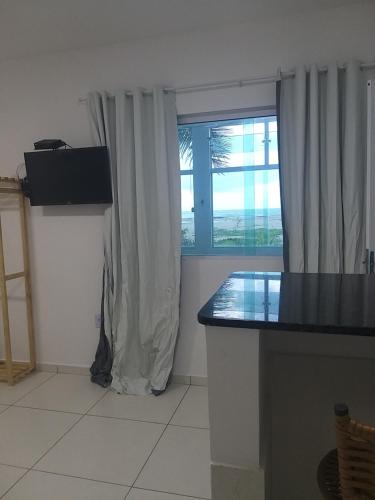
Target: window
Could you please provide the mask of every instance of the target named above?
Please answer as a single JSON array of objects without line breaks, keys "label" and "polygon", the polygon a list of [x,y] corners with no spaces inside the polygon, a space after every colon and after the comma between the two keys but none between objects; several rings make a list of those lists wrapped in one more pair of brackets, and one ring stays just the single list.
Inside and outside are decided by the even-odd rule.
[{"label": "window", "polygon": [[280,199],[277,130],[277,121],[274,115],[179,124],[182,224],[182,254],[190,255],[280,255],[282,248],[282,232]]}]

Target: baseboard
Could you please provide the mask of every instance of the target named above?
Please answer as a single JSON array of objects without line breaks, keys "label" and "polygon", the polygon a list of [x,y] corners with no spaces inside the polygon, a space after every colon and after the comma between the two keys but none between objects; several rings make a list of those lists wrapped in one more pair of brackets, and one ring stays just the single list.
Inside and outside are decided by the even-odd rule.
[{"label": "baseboard", "polygon": [[53,373],[57,373],[58,371],[57,365],[45,363],[37,363],[36,367],[37,371],[40,371]]},{"label": "baseboard", "polygon": [[207,377],[193,376],[183,375],[173,374],[171,379],[172,383],[181,384],[191,385],[196,386],[207,386]]},{"label": "baseboard", "polygon": [[172,374],[171,379],[171,383],[180,384],[190,385],[191,383],[191,376],[179,375]]},{"label": "baseboard", "polygon": [[[85,366],[69,365],[58,364],[44,363],[37,363],[37,370],[42,371],[56,373],[72,374],[83,375],[90,375],[90,371],[89,367]],[[172,383],[199,386],[207,386],[207,377],[193,376],[173,374],[171,379]]]},{"label": "baseboard", "polygon": [[86,375],[86,376],[90,375],[90,371],[89,367],[72,365],[53,364],[45,363],[37,363],[37,370],[42,371],[67,374]]},{"label": "baseboard", "polygon": [[212,498],[216,500],[265,500],[264,473],[259,467],[245,468],[236,467],[231,465],[217,464],[212,463],[211,468]]},{"label": "baseboard", "polygon": [[191,376],[191,385],[200,386],[206,386],[208,385],[208,381],[207,377],[195,376]]}]

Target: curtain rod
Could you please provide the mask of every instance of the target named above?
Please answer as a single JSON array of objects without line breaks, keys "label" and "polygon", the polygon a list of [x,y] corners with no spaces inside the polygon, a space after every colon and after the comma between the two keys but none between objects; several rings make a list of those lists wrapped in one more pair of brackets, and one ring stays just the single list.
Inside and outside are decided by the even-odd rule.
[{"label": "curtain rod", "polygon": [[[274,83],[282,78],[281,76],[293,78],[296,74],[295,71],[283,72],[282,73],[280,67],[276,73],[278,74],[254,78],[250,78],[241,80],[234,80],[218,82],[181,87],[165,87],[163,92],[174,92],[177,94],[191,93],[212,90],[216,90],[220,89],[242,87],[261,84]],[[370,63],[363,63],[359,66],[362,70],[371,69],[375,69],[375,61]],[[328,66],[319,67],[319,72],[324,72],[328,71]],[[86,103],[88,98],[83,97],[78,99],[80,103]],[[153,92],[148,90],[144,90],[144,94],[149,94]],[[132,96],[132,91],[126,91],[126,95]],[[341,65],[338,69],[345,69],[347,65]]]}]

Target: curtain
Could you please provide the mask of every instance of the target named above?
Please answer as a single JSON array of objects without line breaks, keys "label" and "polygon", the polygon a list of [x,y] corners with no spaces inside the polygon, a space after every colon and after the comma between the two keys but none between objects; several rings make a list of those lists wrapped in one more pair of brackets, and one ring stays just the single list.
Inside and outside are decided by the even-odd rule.
[{"label": "curtain", "polygon": [[117,93],[114,98],[104,93],[91,93],[88,99],[89,118],[96,144],[109,146],[113,193],[113,205],[106,210],[104,224],[104,258],[101,335],[95,361],[91,369],[93,381],[112,387],[118,393],[139,394],[160,393],[165,389],[172,367],[179,321],[180,263],[180,234],[181,230],[179,161],[175,94],[156,89],[147,94],[136,88],[131,96],[124,92]]},{"label": "curtain", "polygon": [[317,66],[307,69],[299,67],[294,78],[282,77],[277,87],[278,119],[279,127],[280,179],[284,242],[284,266],[286,271],[301,272],[364,273],[365,243],[365,164],[364,99],[365,93],[359,64],[353,61],[343,70],[335,64],[330,65],[327,72],[319,72]]}]

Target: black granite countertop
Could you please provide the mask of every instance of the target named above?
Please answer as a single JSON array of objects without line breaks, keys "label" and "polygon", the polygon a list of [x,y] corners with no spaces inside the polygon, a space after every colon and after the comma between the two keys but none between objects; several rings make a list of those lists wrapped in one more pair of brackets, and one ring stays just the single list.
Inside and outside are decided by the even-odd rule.
[{"label": "black granite countertop", "polygon": [[325,274],[258,272],[238,272],[231,274],[209,301],[198,313],[198,321],[204,325],[271,330],[282,330],[365,336],[375,336],[375,275]]}]

